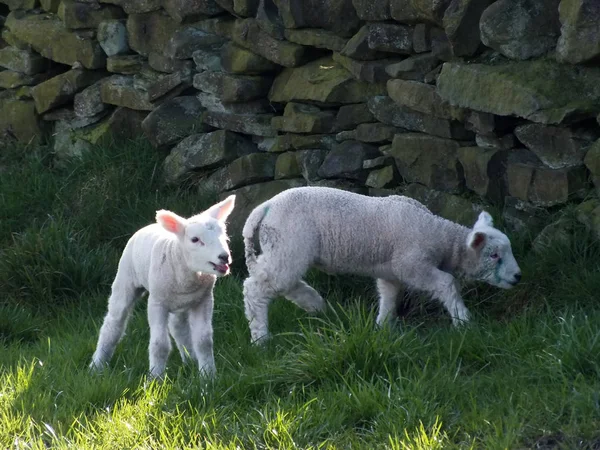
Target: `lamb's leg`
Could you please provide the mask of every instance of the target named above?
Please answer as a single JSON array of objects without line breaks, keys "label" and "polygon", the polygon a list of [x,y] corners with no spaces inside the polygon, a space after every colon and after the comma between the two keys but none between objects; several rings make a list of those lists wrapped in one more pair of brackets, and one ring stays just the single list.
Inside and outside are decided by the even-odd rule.
[{"label": "lamb's leg", "polygon": [[213,348],[213,329],[212,325],[213,307],[214,302],[212,293],[209,293],[199,304],[191,309],[189,313],[189,320],[191,331],[192,344],[200,372],[210,377],[214,376],[216,371]]},{"label": "lamb's leg", "polygon": [[398,270],[399,279],[413,288],[427,292],[442,303],[450,315],[454,326],[460,325],[469,321],[469,312],[462,299],[457,281],[451,274],[444,272],[434,267],[424,265],[416,267],[413,263],[409,270]]},{"label": "lamb's leg", "polygon": [[245,315],[248,321],[250,330],[252,343],[264,343],[270,338],[268,327],[268,307],[275,293],[266,286],[265,283],[258,280],[254,277],[250,276],[243,282],[243,290],[245,310]]},{"label": "lamb's leg", "polygon": [[168,318],[169,314],[167,309],[159,301],[150,294],[148,305],[148,320],[150,328],[149,359],[149,372],[150,378],[161,378],[164,372],[169,355],[171,351],[171,342],[168,329]]},{"label": "lamb's leg", "polygon": [[386,321],[390,321],[396,318],[397,314],[396,310],[397,306],[397,301],[398,295],[402,288],[401,284],[397,282],[394,282],[382,279],[377,279],[377,287],[379,294],[379,311],[376,320],[377,325],[383,326]]},{"label": "lamb's leg", "polygon": [[173,337],[182,359],[185,363],[189,359],[196,360],[192,344],[190,325],[188,312],[187,312],[173,313],[169,313],[169,320],[168,324],[170,333]]},{"label": "lamb's leg", "polygon": [[286,298],[308,312],[319,312],[324,310],[326,306],[325,302],[321,295],[313,288],[305,282],[301,280],[291,289],[284,293]]},{"label": "lamb's leg", "polygon": [[111,294],[108,301],[108,310],[100,330],[97,345],[90,364],[90,369],[98,371],[102,369],[110,360],[118,343],[124,334],[131,311],[140,292],[126,277],[118,272],[111,288]]}]

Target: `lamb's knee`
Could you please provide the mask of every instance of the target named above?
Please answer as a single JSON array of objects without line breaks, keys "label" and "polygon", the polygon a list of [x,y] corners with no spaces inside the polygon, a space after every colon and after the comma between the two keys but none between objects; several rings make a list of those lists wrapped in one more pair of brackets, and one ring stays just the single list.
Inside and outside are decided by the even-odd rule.
[{"label": "lamb's knee", "polygon": [[285,293],[285,297],[306,311],[311,313],[323,311],[326,306],[325,302],[321,295],[313,288],[301,280],[293,289],[291,289]]}]

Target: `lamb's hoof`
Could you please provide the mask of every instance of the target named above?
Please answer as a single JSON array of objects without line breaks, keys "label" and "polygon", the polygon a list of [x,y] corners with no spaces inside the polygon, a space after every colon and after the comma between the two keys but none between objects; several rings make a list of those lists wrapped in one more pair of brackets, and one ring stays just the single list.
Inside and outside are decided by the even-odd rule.
[{"label": "lamb's hoof", "polygon": [[94,361],[92,361],[88,366],[89,371],[92,373],[99,373],[103,372],[107,365],[108,364],[100,362]]}]

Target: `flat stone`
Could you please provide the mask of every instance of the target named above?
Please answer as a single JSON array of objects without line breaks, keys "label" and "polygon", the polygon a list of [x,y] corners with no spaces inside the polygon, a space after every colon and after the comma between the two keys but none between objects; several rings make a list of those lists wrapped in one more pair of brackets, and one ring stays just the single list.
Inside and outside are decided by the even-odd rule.
[{"label": "flat stone", "polygon": [[104,103],[115,105],[138,111],[151,111],[164,102],[180,94],[189,85],[181,84],[168,93],[154,100],[150,100],[150,93],[139,89],[135,89],[133,76],[113,75],[105,80],[102,84],[101,91],[101,98]]},{"label": "flat stone", "polygon": [[61,0],[40,0],[40,5],[42,9],[43,10],[47,12],[53,13],[57,13],[58,12],[58,8]]},{"label": "flat stone", "polygon": [[333,60],[349,71],[356,80],[363,81],[370,83],[386,82],[390,77],[386,71],[386,68],[399,60],[397,58],[383,59],[372,61],[361,61],[346,57],[338,53],[333,53]]},{"label": "flat stone", "polygon": [[186,21],[198,20],[210,16],[218,15],[223,12],[223,8],[220,7],[215,0],[197,0],[192,2],[183,0],[163,0],[162,5],[165,10],[173,19],[179,23]]},{"label": "flat stone", "polygon": [[236,44],[249,50],[279,65],[286,67],[296,67],[305,63],[305,47],[294,43],[278,40],[262,30],[255,19],[238,19],[231,34],[231,38]]},{"label": "flat stone", "polygon": [[19,99],[16,95],[14,91],[2,91],[0,94],[0,135],[13,137],[19,142],[28,144],[32,142],[39,142],[44,134],[44,129],[36,113],[34,101],[26,99]]},{"label": "flat stone", "polygon": [[510,150],[501,150],[488,148],[474,147],[463,147],[458,150],[458,158],[464,171],[465,184],[468,189],[498,205],[502,204],[507,193],[507,187],[505,181],[505,174],[508,157]]},{"label": "flat stone", "polygon": [[556,53],[557,61],[575,64],[590,62],[596,60],[600,54],[600,4],[595,0],[562,0],[559,5],[559,19],[561,23],[561,33],[557,44]]},{"label": "flat stone", "polygon": [[301,150],[294,152],[303,178],[308,182],[314,182],[322,178],[317,174],[319,169],[323,163],[329,151],[325,149],[307,149],[305,150]]},{"label": "flat stone", "polygon": [[386,124],[412,131],[418,131],[440,137],[456,139],[467,140],[474,138],[473,134],[464,128],[463,124],[459,122],[430,116],[426,114],[398,105],[390,98],[386,96],[377,96],[370,99],[367,104],[371,112],[377,120]]},{"label": "flat stone", "polygon": [[465,120],[466,112],[464,109],[452,106],[440,98],[436,91],[435,87],[427,84],[418,82],[398,79],[392,79],[387,82],[388,96],[397,104],[425,114],[444,119],[463,121]]},{"label": "flat stone", "polygon": [[39,0],[4,0],[1,2],[9,7],[7,8],[11,11],[19,10],[28,11],[36,9],[39,5]]},{"label": "flat stone", "polygon": [[103,3],[113,4],[121,7],[127,15],[138,14],[142,14],[157,11],[162,7],[163,0],[98,0]]},{"label": "flat stone", "polygon": [[98,115],[108,109],[108,105],[102,102],[101,95],[101,86],[102,80],[87,87],[80,92],[74,95],[73,109],[76,116],[80,118],[91,117]]},{"label": "flat stone", "polygon": [[326,134],[324,135],[317,134],[309,135],[304,135],[288,133],[271,138],[268,139],[259,144],[259,149],[263,151],[278,153],[292,150],[313,149],[322,149],[329,152],[336,144],[334,136]]},{"label": "flat stone", "polygon": [[544,208],[518,199],[513,197],[506,197],[502,214],[502,218],[507,230],[519,233],[530,233],[534,231],[540,230],[548,223],[549,217],[548,211]]},{"label": "flat stone", "polygon": [[75,30],[76,29],[88,29],[97,28],[102,21],[125,18],[125,13],[120,7],[109,5],[98,7],[98,4],[86,3],[73,0],[61,0],[58,9],[57,14],[67,29]]},{"label": "flat stone", "polygon": [[392,165],[388,165],[388,166],[370,171],[366,180],[365,185],[371,188],[381,189],[397,185],[400,181],[400,177],[396,168]]},{"label": "flat stone", "polygon": [[213,111],[206,111],[203,115],[203,121],[208,124],[216,128],[224,129],[245,134],[260,136],[274,136],[278,133],[271,127],[271,119],[275,116],[272,114],[236,114]]},{"label": "flat stone", "polygon": [[26,75],[33,75],[42,72],[48,68],[48,60],[38,54],[31,51],[19,49],[11,46],[8,46],[0,49],[0,67],[2,67],[16,72],[20,72]]},{"label": "flat stone", "polygon": [[193,25],[189,25],[175,31],[168,40],[164,48],[163,52],[165,56],[178,59],[191,59],[195,51],[202,49],[220,48],[225,42],[224,38],[215,34],[205,32]]},{"label": "flat stone", "polygon": [[442,26],[444,14],[449,5],[451,0],[408,0],[404,1],[390,1],[390,10],[392,19],[402,23],[414,23],[423,22],[436,24]]},{"label": "flat stone", "polygon": [[248,139],[240,135],[224,130],[218,130],[208,133],[195,134],[185,138],[175,147],[171,151],[165,160],[164,167],[164,175],[168,184],[175,184],[180,182],[192,171],[215,168],[229,163],[241,156],[247,155],[256,151],[256,146]]},{"label": "flat stone", "polygon": [[202,72],[194,76],[194,87],[199,90],[205,92],[215,95],[221,99],[224,103],[239,103],[253,100],[265,97],[269,92],[272,82],[272,78],[263,76],[235,75],[222,72]]},{"label": "flat stone", "polygon": [[138,14],[129,14],[126,25],[128,36],[129,47],[137,53],[147,57],[153,52],[163,54],[166,46],[173,35],[179,27],[178,23],[163,11],[156,11]]},{"label": "flat stone", "polygon": [[414,29],[409,26],[397,24],[381,23],[369,24],[369,31],[367,39],[368,47],[373,50],[387,52],[409,55],[413,52],[413,39]]},{"label": "flat stone", "polygon": [[289,41],[297,44],[340,52],[344,48],[347,43],[348,39],[343,38],[327,30],[319,29],[301,28],[303,29],[285,29],[284,34],[285,39]]},{"label": "flat stone", "polygon": [[481,16],[480,22],[481,40],[485,45],[494,49],[512,59],[524,60],[543,55],[555,47],[560,33],[560,24],[558,14],[558,6],[561,0],[548,0],[542,4],[534,0],[498,0],[485,9]]},{"label": "flat stone", "polygon": [[431,25],[424,23],[419,23],[414,26],[413,39],[413,50],[417,53],[431,52]]},{"label": "flat stone", "polygon": [[279,193],[291,188],[302,186],[306,184],[304,180],[300,179],[285,179],[252,184],[230,191],[222,193],[219,198],[222,200],[227,196],[232,194],[236,195],[236,206],[229,217],[227,229],[230,235],[240,235],[244,224],[251,211],[258,205]]},{"label": "flat stone", "polygon": [[209,49],[202,49],[194,51],[192,55],[193,60],[195,65],[196,71],[201,72],[207,71],[210,72],[222,72],[223,70],[221,59],[221,48],[211,48]]},{"label": "flat stone", "polygon": [[36,51],[47,58],[62,64],[71,65],[78,63],[88,69],[96,69],[104,67],[106,62],[106,55],[96,40],[79,37],[77,33],[66,30],[58,17],[44,15],[26,14],[21,11],[16,11],[8,15],[5,25],[13,34],[15,38],[28,44]]},{"label": "flat stone", "polygon": [[227,72],[235,74],[258,75],[273,72],[278,70],[279,66],[271,61],[244,48],[234,44],[228,43],[223,46],[220,52],[220,60],[222,68]]},{"label": "flat stone", "polygon": [[165,56],[155,52],[150,52],[148,56],[148,65],[154,70],[165,73],[183,72],[187,73],[191,73],[193,68],[193,62],[188,60],[182,60]]},{"label": "flat stone", "polygon": [[84,127],[80,127],[71,123],[67,124],[56,124],[55,131],[54,153],[56,165],[60,167],[65,160],[81,156],[85,153],[93,150],[94,146],[105,145],[127,139],[137,138],[141,133],[141,123],[147,113],[121,108],[116,108],[113,113],[98,122]]},{"label": "flat stone", "polygon": [[273,117],[271,124],[274,129],[279,131],[295,133],[327,133],[331,132],[336,115],[334,111],[323,111],[316,106],[303,104],[292,102],[288,102],[285,107],[283,116]]},{"label": "flat stone", "polygon": [[268,100],[264,98],[240,103],[224,103],[222,99],[213,94],[201,92],[197,95],[197,97],[203,107],[210,111],[232,114],[247,115],[274,113],[275,109],[271,105]]},{"label": "flat stone", "polygon": [[333,148],[327,155],[318,171],[318,175],[323,178],[343,178],[364,181],[369,174],[362,167],[364,159],[370,159],[380,155],[377,147],[356,141],[344,141]]},{"label": "flat stone", "polygon": [[370,48],[369,43],[369,37],[371,33],[371,25],[364,25],[346,44],[340,52],[341,55],[358,60],[372,60],[381,58],[384,54],[381,52]]},{"label": "flat stone", "polygon": [[155,71],[145,65],[141,71],[133,76],[133,87],[138,90],[146,93],[148,100],[152,102],[175,90],[182,91],[186,88],[192,85],[191,73],[178,72],[167,74]]},{"label": "flat stone", "polygon": [[515,136],[543,162],[548,168],[557,169],[581,165],[584,157],[588,149],[593,142],[600,137],[598,133],[591,130],[582,129],[572,130],[568,128],[551,126],[546,126],[538,124],[528,124],[517,127],[514,131]]},{"label": "flat stone", "polygon": [[358,103],[356,104],[344,105],[339,108],[334,125],[334,130],[338,131],[354,129],[359,124],[376,121],[373,115],[370,111],[366,103]]},{"label": "flat stone", "polygon": [[579,67],[575,69],[570,66],[560,64],[545,60],[523,62],[519,61],[493,66],[477,64],[445,63],[438,79],[437,92],[446,101],[454,105],[499,115],[513,115],[546,124],[557,124],[571,118],[595,117],[600,110],[600,69]]},{"label": "flat stone", "polygon": [[278,0],[279,14],[283,21],[285,28],[322,28],[333,32],[341,36],[350,36],[359,26],[360,22],[353,4],[352,0]]},{"label": "flat stone", "polygon": [[476,134],[475,141],[478,147],[488,149],[492,149],[503,150],[515,148],[517,145],[517,140],[513,133],[509,133],[502,136],[494,136],[482,135]]},{"label": "flat stone", "polygon": [[586,166],[582,165],[559,169],[554,169],[534,164],[522,163],[518,161],[508,161],[507,168],[508,192],[510,196],[537,206],[550,207],[563,204],[572,199],[584,196],[588,188]]},{"label": "flat stone", "polygon": [[445,12],[443,18],[443,26],[449,41],[452,52],[455,56],[471,56],[476,53],[481,44],[480,27],[479,27],[481,15],[486,8],[496,0],[452,0]]},{"label": "flat stone", "polygon": [[227,166],[218,169],[204,182],[210,186],[214,186],[213,190],[220,192],[229,190],[256,183],[273,180],[277,155],[265,153],[251,153],[235,160]]},{"label": "flat stone", "polygon": [[37,112],[41,114],[49,110],[62,105],[72,100],[77,92],[105,77],[105,73],[85,70],[81,69],[74,69],[54,77],[36,86],[32,90],[32,95],[35,102]]},{"label": "flat stone", "polygon": [[[255,16],[257,24],[261,30],[262,30],[267,34],[278,40],[282,40],[286,39],[284,35],[285,29],[282,18],[279,14],[279,10],[274,0],[259,0],[257,10]],[[294,42],[291,39],[290,42]]]},{"label": "flat stone", "polygon": [[430,188],[446,192],[457,193],[461,191],[464,184],[462,172],[459,168],[458,153],[461,144],[456,141],[418,133],[404,133],[395,135],[391,147],[385,154],[394,158],[398,169],[404,180],[423,184]]},{"label": "flat stone", "polygon": [[[394,159],[390,157],[386,156],[380,156],[375,158],[363,161],[363,169],[377,169],[394,164]],[[385,151],[387,152],[391,146],[383,146]],[[379,150],[383,152],[381,146]]]},{"label": "flat stone", "polygon": [[99,44],[108,57],[127,54],[129,50],[126,22],[125,20],[105,20],[98,23],[97,38]]},{"label": "flat stone", "polygon": [[425,54],[416,55],[409,57],[401,61],[393,63],[386,67],[386,72],[390,77],[411,80],[416,80],[423,81],[424,76],[440,64],[440,60],[436,56],[431,53],[423,53]]},{"label": "flat stone", "polygon": [[386,92],[385,84],[372,84],[355,80],[350,73],[329,57],[324,57],[298,68],[284,69],[275,79],[269,95],[270,101],[285,103],[292,101],[316,102],[328,104],[337,104],[360,103],[366,102],[369,98]]},{"label": "flat stone", "polygon": [[257,13],[259,2],[259,0],[215,0],[221,7],[236,16],[249,17],[254,17]]},{"label": "flat stone", "polygon": [[353,4],[359,19],[366,21],[383,21],[391,19],[390,6],[390,1],[372,0],[353,0]]},{"label": "flat stone", "polygon": [[301,169],[299,165],[297,160],[297,156],[296,152],[287,152],[279,154],[277,158],[275,166],[274,179],[299,178],[302,174]]},{"label": "flat stone", "polygon": [[405,132],[405,130],[395,127],[383,124],[384,123],[364,123],[357,126],[354,139],[361,142],[372,143],[378,143],[391,142],[393,139],[395,134]]},{"label": "flat stone", "polygon": [[113,73],[128,75],[132,75],[138,73],[143,67],[146,61],[144,57],[140,55],[115,55],[107,58],[107,71]]},{"label": "flat stone", "polygon": [[57,76],[57,72],[45,72],[32,75],[27,75],[21,72],[16,72],[9,70],[0,71],[0,88],[5,89],[13,89],[25,86],[34,86],[45,81],[53,76]]},{"label": "flat stone", "polygon": [[155,148],[162,148],[169,147],[176,144],[184,138],[193,134],[201,133],[205,133],[213,129],[202,121],[202,113],[206,110],[195,96],[180,96],[164,102],[149,114],[142,123],[142,129],[144,134]]}]

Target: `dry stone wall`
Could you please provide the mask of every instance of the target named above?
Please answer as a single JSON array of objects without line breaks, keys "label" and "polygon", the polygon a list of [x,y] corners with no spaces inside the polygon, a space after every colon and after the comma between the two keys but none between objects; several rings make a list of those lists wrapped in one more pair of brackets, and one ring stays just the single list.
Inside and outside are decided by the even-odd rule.
[{"label": "dry stone wall", "polygon": [[[305,185],[333,186],[375,196],[401,192],[424,201],[438,214],[469,224],[485,202],[502,207],[507,221],[516,228],[535,222],[547,211],[587,197],[600,183],[600,3],[596,0],[35,0],[1,0],[5,7],[0,48],[0,127],[2,139],[29,142],[52,132],[57,161],[82,153],[112,137],[146,136],[155,148],[167,151],[164,174],[166,183],[193,182],[197,189],[239,194],[236,227],[254,205],[287,188]],[[594,199],[581,206],[591,220],[600,214]]]}]

